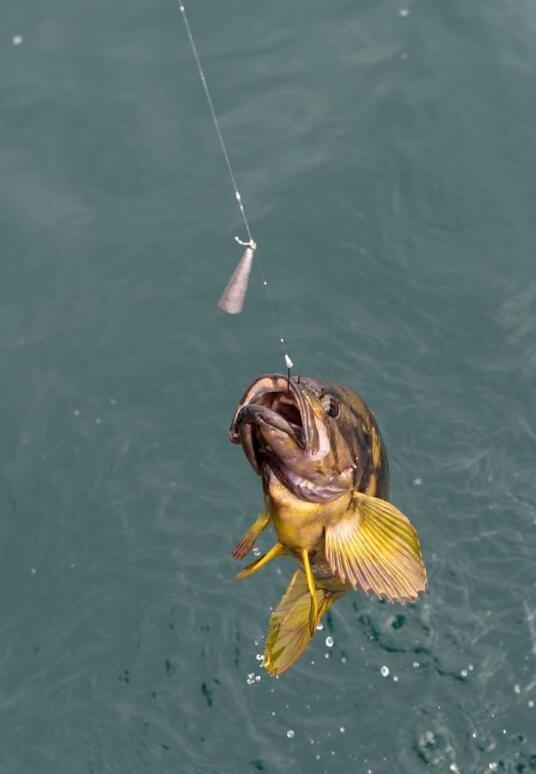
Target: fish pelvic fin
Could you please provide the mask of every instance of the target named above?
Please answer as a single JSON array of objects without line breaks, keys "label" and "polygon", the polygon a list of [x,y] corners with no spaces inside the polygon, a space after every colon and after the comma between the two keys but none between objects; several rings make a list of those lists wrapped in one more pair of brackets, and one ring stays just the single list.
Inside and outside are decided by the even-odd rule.
[{"label": "fish pelvic fin", "polygon": [[237,560],[245,558],[253,548],[258,538],[268,525],[270,521],[270,515],[266,512],[262,512],[248,530],[241,537],[233,549],[232,553],[232,557]]},{"label": "fish pelvic fin", "polygon": [[367,594],[370,590],[379,598],[384,597],[390,602],[402,602],[416,599],[427,587],[427,577],[417,532],[407,517],[393,505],[385,500],[360,493],[355,493],[350,508],[338,524],[327,526],[325,537],[325,553],[332,572],[344,583],[349,583],[355,588],[359,587]]},{"label": "fish pelvic fin", "polygon": [[310,566],[308,553],[307,549],[302,549],[301,552],[302,561],[305,572],[306,578],[311,600],[309,620],[311,638],[314,634],[318,621],[318,605],[316,593],[316,589],[313,574]]},{"label": "fish pelvic fin", "polygon": [[264,652],[264,665],[268,673],[273,676],[279,675],[291,667],[306,649],[310,642],[317,625],[326,611],[340,595],[319,588],[315,588],[316,614],[313,630],[311,624],[311,593],[305,572],[300,568],[295,573],[277,606],[270,617]]},{"label": "fish pelvic fin", "polygon": [[274,559],[286,553],[285,547],[280,543],[276,543],[268,552],[252,562],[239,572],[236,574],[235,579],[239,581],[248,577],[256,572]]}]

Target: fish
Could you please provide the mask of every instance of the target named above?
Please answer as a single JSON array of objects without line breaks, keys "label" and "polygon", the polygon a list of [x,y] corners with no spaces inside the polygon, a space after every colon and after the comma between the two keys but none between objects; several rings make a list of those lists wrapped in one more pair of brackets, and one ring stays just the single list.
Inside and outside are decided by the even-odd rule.
[{"label": "fish", "polygon": [[350,388],[315,377],[266,374],[255,379],[245,392],[236,409],[229,431],[230,442],[241,445],[247,459],[262,482],[264,506],[258,517],[237,542],[232,552],[233,559],[242,560],[251,552],[262,532],[272,524],[277,539],[272,548],[238,572],[236,580],[246,579],[278,557],[290,556],[299,566],[269,620],[264,652],[264,665],[269,675],[276,676],[290,668],[307,648],[323,615],[343,594],[358,589],[394,604],[415,600],[428,589],[427,575],[417,532],[410,520],[389,501],[389,467],[386,449],[374,414],[359,395]]}]

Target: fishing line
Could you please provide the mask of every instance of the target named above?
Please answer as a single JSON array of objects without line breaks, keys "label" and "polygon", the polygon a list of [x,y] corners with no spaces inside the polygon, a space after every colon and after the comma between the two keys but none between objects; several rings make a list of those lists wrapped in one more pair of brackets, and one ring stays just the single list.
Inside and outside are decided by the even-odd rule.
[{"label": "fishing line", "polygon": [[[238,205],[248,238],[248,242],[244,242],[235,235],[235,242],[246,247],[244,255],[222,297],[225,297],[231,283],[235,280],[233,289],[237,291],[236,284],[241,285],[238,289],[239,300],[233,299],[236,305],[232,309],[222,306],[227,312],[236,313],[241,310],[253,257],[256,252],[256,243],[253,238],[236,178],[230,159],[218,118],[207,82],[193,34],[188,19],[184,3],[179,1],[179,7],[184,23],[187,35],[205,95],[233,189],[235,199]],[[282,334],[282,330],[271,295],[268,288],[268,283],[262,266],[262,262],[259,258],[258,265],[262,282],[271,311],[276,330],[278,334],[289,381],[290,381],[290,371],[293,366],[293,362],[286,349],[286,343]],[[237,276],[241,271],[242,277]]]}]

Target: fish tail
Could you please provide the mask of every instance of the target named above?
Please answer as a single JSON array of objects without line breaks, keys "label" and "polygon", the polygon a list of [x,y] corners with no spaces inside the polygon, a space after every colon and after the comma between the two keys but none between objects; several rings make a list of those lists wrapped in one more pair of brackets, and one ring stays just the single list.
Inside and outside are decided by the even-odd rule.
[{"label": "fish tail", "polygon": [[[311,597],[305,572],[299,568],[295,573],[277,606],[270,617],[264,655],[264,664],[268,673],[273,676],[279,675],[285,671],[301,656],[308,646],[312,638],[310,622],[311,606]],[[316,587],[317,615],[315,629],[326,611],[340,595]]]}]

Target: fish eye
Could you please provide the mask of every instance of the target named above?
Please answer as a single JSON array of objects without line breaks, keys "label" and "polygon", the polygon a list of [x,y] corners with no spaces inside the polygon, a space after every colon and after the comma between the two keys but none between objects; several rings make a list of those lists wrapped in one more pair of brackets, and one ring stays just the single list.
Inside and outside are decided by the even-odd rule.
[{"label": "fish eye", "polygon": [[333,396],[326,394],[320,398],[320,402],[326,414],[332,418],[337,418],[340,413],[340,406]]}]

